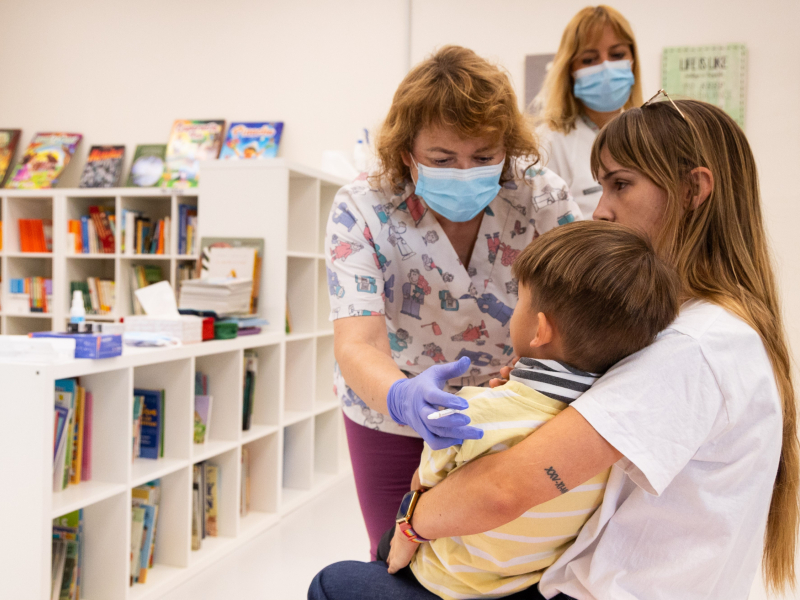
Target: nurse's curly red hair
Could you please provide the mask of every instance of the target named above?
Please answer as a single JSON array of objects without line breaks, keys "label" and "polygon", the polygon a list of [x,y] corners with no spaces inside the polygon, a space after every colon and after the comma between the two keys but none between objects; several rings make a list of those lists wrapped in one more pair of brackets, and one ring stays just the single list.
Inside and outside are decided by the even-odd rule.
[{"label": "nurse's curly red hair", "polygon": [[380,163],[379,180],[388,181],[396,191],[402,191],[411,174],[403,159],[403,152],[410,152],[416,136],[422,128],[431,126],[450,128],[463,138],[488,138],[493,142],[502,141],[506,152],[506,164],[500,183],[514,179],[512,167],[515,157],[527,157],[532,165],[539,160],[538,142],[528,119],[520,110],[517,98],[508,76],[504,70],[477,55],[473,50],[449,44],[414,67],[405,77],[395,93],[391,107],[378,136],[376,150]]}]

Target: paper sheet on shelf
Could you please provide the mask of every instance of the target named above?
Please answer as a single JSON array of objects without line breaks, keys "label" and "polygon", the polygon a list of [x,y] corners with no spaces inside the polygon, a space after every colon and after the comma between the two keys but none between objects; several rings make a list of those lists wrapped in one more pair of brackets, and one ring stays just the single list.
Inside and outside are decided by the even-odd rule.
[{"label": "paper sheet on shelf", "polygon": [[162,281],[157,283],[135,290],[135,294],[147,316],[166,317],[179,317],[179,314],[173,290],[168,281]]}]

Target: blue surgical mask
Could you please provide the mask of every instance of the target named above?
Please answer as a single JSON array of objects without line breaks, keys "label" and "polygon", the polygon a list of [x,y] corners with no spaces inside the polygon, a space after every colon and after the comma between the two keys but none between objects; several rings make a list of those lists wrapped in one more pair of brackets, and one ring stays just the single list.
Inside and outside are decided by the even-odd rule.
[{"label": "blue surgical mask", "polygon": [[631,68],[631,60],[620,60],[611,62],[606,61],[601,64],[579,69],[573,73],[574,81],[573,92],[576,98],[580,99],[588,108],[600,112],[612,112],[618,110],[624,106],[630,95],[630,90],[634,83],[634,78]]},{"label": "blue surgical mask", "polygon": [[497,164],[467,169],[447,168],[436,168],[425,166],[414,161],[418,171],[415,193],[423,198],[428,206],[437,213],[454,222],[467,222],[484,210],[497,195],[500,189],[499,181],[505,164],[504,160]]}]

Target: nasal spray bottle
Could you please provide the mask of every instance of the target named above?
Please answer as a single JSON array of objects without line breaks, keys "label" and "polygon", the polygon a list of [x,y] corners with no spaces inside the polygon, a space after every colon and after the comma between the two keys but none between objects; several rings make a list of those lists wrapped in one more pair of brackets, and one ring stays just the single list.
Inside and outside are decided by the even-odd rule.
[{"label": "nasal spray bottle", "polygon": [[70,320],[68,328],[68,332],[73,333],[78,333],[85,329],[85,315],[86,317],[83,295],[81,290],[73,290],[72,302],[70,310]]}]

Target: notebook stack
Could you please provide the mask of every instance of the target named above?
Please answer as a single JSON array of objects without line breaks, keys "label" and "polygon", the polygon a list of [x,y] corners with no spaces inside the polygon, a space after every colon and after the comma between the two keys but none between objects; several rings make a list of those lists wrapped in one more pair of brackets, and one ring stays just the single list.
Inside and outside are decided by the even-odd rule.
[{"label": "notebook stack", "polygon": [[250,310],[253,282],[252,278],[209,278],[205,279],[193,279],[184,281],[180,289],[179,308],[184,309],[204,310],[213,311],[220,315],[227,315],[248,314]]}]

